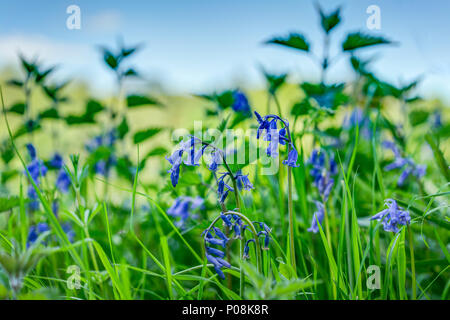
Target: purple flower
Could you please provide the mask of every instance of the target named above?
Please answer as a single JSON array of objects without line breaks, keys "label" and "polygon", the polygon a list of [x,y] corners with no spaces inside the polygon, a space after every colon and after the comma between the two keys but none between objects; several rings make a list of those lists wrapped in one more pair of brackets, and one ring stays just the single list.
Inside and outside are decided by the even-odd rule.
[{"label": "purple flower", "polygon": [[193,217],[192,212],[197,209],[202,207],[204,202],[203,198],[198,197],[194,198],[185,196],[179,196],[174,202],[171,207],[167,210],[167,214],[179,220],[174,224],[180,228],[184,228],[186,222],[189,217]]},{"label": "purple flower", "polygon": [[71,181],[69,176],[64,169],[61,169],[58,174],[56,182],[56,188],[62,192],[63,193],[67,193],[71,184]]},{"label": "purple flower", "polygon": [[411,220],[409,212],[398,206],[397,202],[392,199],[386,199],[385,204],[388,208],[383,210],[371,217],[371,220],[377,220],[382,222],[384,230],[388,232],[392,232],[397,233],[399,229],[398,225],[405,225],[409,224]]},{"label": "purple flower", "polygon": [[324,210],[324,206],[321,202],[317,201],[315,201],[315,203],[317,210],[314,212],[313,217],[311,223],[311,227],[306,230],[310,232],[317,233],[319,230],[319,224],[321,225],[322,222],[324,218],[325,213]]},{"label": "purple flower", "polygon": [[61,155],[57,153],[55,153],[52,159],[51,159],[49,163],[51,167],[57,169],[61,169],[63,167],[64,163],[63,159]]},{"label": "purple flower", "polygon": [[388,171],[396,169],[403,169],[397,181],[397,186],[403,186],[407,178],[412,175],[419,179],[425,175],[426,171],[426,165],[417,165],[410,157],[406,158],[402,156],[400,151],[394,143],[390,141],[385,141],[381,144],[386,148],[389,149],[393,152],[395,157],[394,161],[386,166],[384,170]]},{"label": "purple flower", "polygon": [[332,176],[336,175],[338,171],[336,163],[333,156],[330,157],[328,163],[328,169],[325,162],[325,153],[318,149],[314,149],[312,153],[308,162],[312,167],[310,173],[313,178],[313,183],[317,188],[324,202],[326,202],[328,198],[334,184],[334,180]]},{"label": "purple flower", "polygon": [[293,144],[291,144],[291,150],[290,150],[288,155],[288,159],[283,161],[283,165],[284,164],[291,167],[299,167],[299,165],[297,165],[298,153]]},{"label": "purple flower", "polygon": [[26,147],[28,151],[29,155],[31,159],[32,160],[36,159],[37,154],[36,151],[35,147],[31,144],[27,144]]},{"label": "purple flower", "polygon": [[248,191],[254,188],[248,177],[248,175],[243,175],[241,171],[239,170],[236,175],[236,180],[238,188],[238,189],[242,190],[243,189]]},{"label": "purple flower", "polygon": [[49,226],[45,223],[40,223],[38,224],[30,227],[27,239],[27,247],[28,247],[35,243],[39,236],[45,232],[51,231],[50,230]]},{"label": "purple flower", "polygon": [[251,109],[247,98],[245,94],[239,90],[235,90],[232,95],[233,95],[233,100],[232,109],[236,112],[240,112],[246,114],[251,114]]}]

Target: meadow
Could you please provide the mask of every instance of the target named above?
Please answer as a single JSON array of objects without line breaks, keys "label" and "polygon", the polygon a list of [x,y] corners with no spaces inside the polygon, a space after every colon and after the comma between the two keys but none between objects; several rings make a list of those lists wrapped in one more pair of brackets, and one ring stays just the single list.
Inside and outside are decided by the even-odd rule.
[{"label": "meadow", "polygon": [[[114,96],[97,98],[85,87],[71,81],[54,82],[52,61],[35,60],[20,56],[20,71],[2,74],[0,83],[2,110],[0,140],[0,299],[121,299],[238,300],[242,299],[343,300],[446,300],[450,298],[449,207],[450,109],[438,100],[425,100],[415,93],[420,80],[400,86],[381,80],[371,66],[371,60],[359,55],[369,47],[381,51],[394,40],[364,32],[349,32],[340,45],[339,59],[346,59],[354,77],[352,81],[330,84],[326,74],[336,60],[327,49],[342,18],[339,9],[326,12],[318,8],[318,18],[324,39],[309,39],[307,34],[268,35],[265,45],[307,56],[321,68],[320,82],[289,82],[289,74],[272,74],[262,68],[267,88],[247,90],[241,88],[179,96],[133,90],[126,84],[140,78],[139,69],[130,63],[141,48],[120,43],[99,48],[98,52],[117,85]],[[324,40],[324,53],[319,57],[312,54],[311,44]]]}]

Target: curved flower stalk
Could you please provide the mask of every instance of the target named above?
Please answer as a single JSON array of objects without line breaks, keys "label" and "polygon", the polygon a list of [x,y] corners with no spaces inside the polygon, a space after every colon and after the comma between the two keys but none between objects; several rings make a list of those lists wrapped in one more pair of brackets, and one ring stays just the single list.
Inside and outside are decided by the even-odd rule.
[{"label": "curved flower stalk", "polygon": [[388,171],[401,168],[403,170],[400,175],[397,181],[397,186],[403,186],[407,178],[412,175],[419,179],[425,175],[426,171],[426,165],[417,165],[410,157],[406,157],[406,158],[402,156],[400,151],[397,147],[394,142],[388,141],[384,141],[382,144],[385,148],[389,149],[394,153],[395,159],[394,161],[385,167],[385,170]]},{"label": "curved flower stalk", "polygon": [[[202,233],[206,259],[212,263],[217,274],[223,279],[226,279],[222,269],[231,267],[231,263],[224,259],[226,255],[222,250],[226,250],[232,241],[237,239],[241,241],[241,259],[250,259],[250,246],[252,242],[255,246],[256,256],[257,268],[261,273],[262,263],[261,250],[268,250],[269,248],[271,230],[264,222],[253,222],[240,212],[233,211],[222,212],[218,217],[217,216],[206,230]],[[222,220],[223,231],[216,225],[219,220]],[[246,240],[246,229],[251,233],[251,237]],[[241,272],[241,292],[243,288],[243,281]],[[260,241],[261,237],[263,241],[262,247]]]},{"label": "curved flower stalk", "polygon": [[[262,133],[264,135],[263,139],[270,142],[266,151],[266,152],[269,157],[277,157],[279,153],[278,152],[279,145],[287,145],[288,151],[288,158],[282,162],[287,166],[288,170],[287,174],[288,178],[288,203],[289,225],[289,240],[291,266],[296,273],[295,243],[294,242],[294,219],[292,193],[293,195],[292,186],[292,168],[297,167],[298,153],[294,145],[289,128],[289,122],[276,115],[267,115],[263,117],[255,111],[255,115],[259,124],[257,132],[257,139],[259,139]],[[283,127],[278,131],[277,125],[280,121]]]},{"label": "curved flower stalk", "polygon": [[[208,167],[214,174],[217,172],[220,165],[224,166],[227,172],[221,172],[219,177],[217,178],[218,188],[218,194],[219,202],[223,205],[230,191],[235,193],[236,204],[240,211],[239,197],[237,192],[242,189],[247,190],[253,189],[253,185],[249,180],[247,175],[242,174],[240,170],[235,173],[233,173],[226,161],[226,155],[224,151],[192,135],[187,141],[184,140],[180,143],[178,148],[168,157],[165,158],[172,166],[169,170],[172,184],[175,188],[178,183],[180,172],[180,167],[182,163],[188,166],[198,166],[201,158],[208,148],[211,152],[211,159]],[[232,186],[227,183],[227,180],[231,180]],[[183,154],[187,154],[186,158]]]}]

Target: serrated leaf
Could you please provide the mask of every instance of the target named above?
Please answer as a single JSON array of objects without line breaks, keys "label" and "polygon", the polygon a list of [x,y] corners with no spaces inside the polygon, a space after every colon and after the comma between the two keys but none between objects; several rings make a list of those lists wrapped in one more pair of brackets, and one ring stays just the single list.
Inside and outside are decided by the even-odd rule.
[{"label": "serrated leaf", "polygon": [[340,8],[338,8],[334,11],[328,15],[325,14],[320,6],[318,4],[318,9],[321,19],[321,25],[323,29],[326,33],[330,33],[330,31],[338,25],[341,21],[340,12]]},{"label": "serrated leaf", "polygon": [[159,104],[158,101],[152,98],[147,96],[137,95],[129,95],[127,98],[127,104],[129,108],[138,107],[146,105],[157,105]]},{"label": "serrated leaf", "polygon": [[302,34],[296,33],[291,33],[287,36],[283,37],[276,37],[266,41],[266,44],[275,44],[285,46],[290,48],[304,51],[308,52],[309,50],[309,45],[305,38]]},{"label": "serrated leaf", "polygon": [[140,131],[136,133],[135,134],[133,138],[134,143],[137,144],[142,142],[150,138],[159,133],[162,129],[158,128],[151,128],[146,130]]},{"label": "serrated leaf", "polygon": [[118,135],[120,139],[123,139],[129,131],[129,126],[126,117],[124,117],[122,121],[118,127],[117,128]]},{"label": "serrated leaf", "polygon": [[162,147],[157,147],[149,151],[145,157],[146,158],[167,154],[167,149],[166,149]]},{"label": "serrated leaf", "polygon": [[389,40],[379,36],[374,36],[358,32],[348,34],[345,40],[342,45],[343,51],[350,51],[355,50],[361,48],[377,45],[384,44],[389,44],[393,43]]},{"label": "serrated leaf", "polygon": [[58,111],[57,110],[53,108],[50,108],[40,113],[39,118],[44,119],[58,119],[59,117]]},{"label": "serrated leaf", "polygon": [[25,105],[24,103],[17,103],[15,104],[9,108],[8,112],[17,113],[17,114],[24,115],[26,106]]},{"label": "serrated leaf", "polygon": [[95,100],[91,99],[91,101],[90,99],[86,105],[85,114],[92,118],[93,115],[97,113],[102,111],[104,108],[101,103]]}]

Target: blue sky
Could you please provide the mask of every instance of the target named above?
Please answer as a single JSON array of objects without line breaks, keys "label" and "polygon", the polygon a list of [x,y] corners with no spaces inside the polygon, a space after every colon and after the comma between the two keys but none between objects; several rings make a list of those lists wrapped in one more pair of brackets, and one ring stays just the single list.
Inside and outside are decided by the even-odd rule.
[{"label": "blue sky", "polygon": [[[274,46],[263,46],[262,42],[274,35],[285,34],[291,31],[300,31],[306,34],[314,50],[320,53],[322,40],[318,18],[314,10],[313,1],[305,0],[230,0],[226,1],[204,0],[127,1],[51,0],[29,1],[15,0],[4,6],[0,13],[0,66],[17,62],[17,52],[23,52],[29,56],[38,55],[46,64],[61,64],[57,76],[61,78],[74,76],[89,82],[94,90],[105,92],[112,89],[112,81],[109,73],[102,65],[96,46],[101,44],[114,45],[117,37],[122,36],[127,44],[142,43],[146,46],[132,61],[147,80],[160,82],[169,90],[185,92],[204,92],[233,85],[256,86],[263,83],[257,66],[262,64],[269,70],[275,72],[289,71],[294,79],[314,80],[318,78],[318,69],[305,55]],[[421,75],[425,78],[419,90],[426,95],[450,98],[450,63],[448,55],[450,51],[450,18],[450,1],[388,0],[383,1],[367,0],[338,1],[332,0],[321,0],[321,5],[327,12],[342,4],[343,23],[332,35],[335,42],[331,52],[337,52],[346,32],[359,30],[381,34],[400,43],[396,46],[367,49],[364,54],[379,56],[372,67],[380,76],[395,83],[404,83]],[[366,7],[375,4],[381,8],[381,30],[375,32],[366,29]],[[66,26],[66,8],[73,3],[81,8],[81,30],[68,30]],[[342,58],[330,71],[329,81],[343,81],[352,77],[347,60]]]}]

